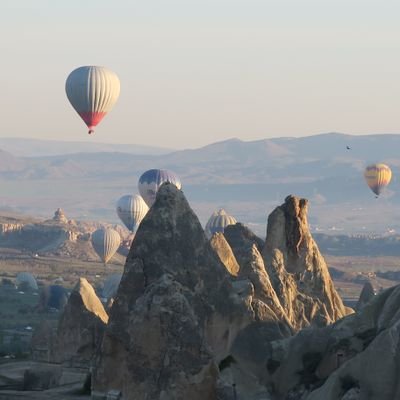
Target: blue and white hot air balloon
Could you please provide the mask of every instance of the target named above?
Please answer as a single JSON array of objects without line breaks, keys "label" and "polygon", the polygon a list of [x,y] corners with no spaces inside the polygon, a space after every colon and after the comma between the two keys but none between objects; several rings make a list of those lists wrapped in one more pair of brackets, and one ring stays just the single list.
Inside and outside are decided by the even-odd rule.
[{"label": "blue and white hot air balloon", "polygon": [[168,182],[174,184],[179,190],[182,187],[181,182],[177,175],[171,171],[162,169],[152,169],[143,173],[139,179],[138,187],[140,194],[148,206],[151,207],[154,203],[156,199],[156,195],[160,187],[163,183]]}]

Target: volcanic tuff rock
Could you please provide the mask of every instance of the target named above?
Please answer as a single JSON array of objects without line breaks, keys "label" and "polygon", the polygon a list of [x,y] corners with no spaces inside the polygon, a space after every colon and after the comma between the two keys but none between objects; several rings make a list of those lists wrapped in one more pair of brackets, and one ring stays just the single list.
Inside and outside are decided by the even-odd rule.
[{"label": "volcanic tuff rock", "polygon": [[103,341],[102,350],[94,375],[94,393],[105,393],[111,389],[121,389],[125,399],[216,399],[218,376],[218,363],[229,355],[230,347],[238,332],[253,320],[253,313],[246,303],[232,288],[227,271],[205,237],[202,227],[181,192],[174,185],[166,184],[161,187],[155,203],[141,224],[127,259],[125,269],[114,304],[111,310],[110,321]]},{"label": "volcanic tuff rock", "polygon": [[[122,391],[123,400],[138,399],[156,400],[205,399],[243,400],[268,399],[269,395],[265,385],[268,381],[267,362],[272,352],[271,342],[289,337],[302,320],[303,325],[317,315],[328,315],[322,322],[332,321],[345,310],[330,310],[337,305],[344,308],[341,302],[330,302],[323,314],[324,301],[335,293],[329,275],[316,247],[308,248],[313,242],[311,237],[300,246],[298,268],[312,269],[307,283],[314,291],[307,295],[297,291],[298,275],[282,261],[280,271],[273,267],[275,282],[271,280],[260,252],[263,243],[239,223],[227,242],[222,235],[216,235],[209,243],[199,222],[182,193],[174,185],[164,184],[159,190],[156,201],[139,227],[126,262],[124,273],[110,313],[110,318],[93,373],[92,399],[104,399],[110,390]],[[276,235],[273,248],[285,251],[293,252],[292,243]],[[293,298],[291,302],[284,303],[280,285],[288,288]],[[302,309],[299,305],[304,298],[307,302]],[[284,305],[290,306],[292,310],[289,314]],[[278,228],[272,220],[273,232]],[[295,234],[292,230],[288,229],[288,235]],[[315,260],[307,259],[311,254]],[[302,234],[307,235],[303,226]]]},{"label": "volcanic tuff rock", "polygon": [[[108,227],[112,225],[108,224],[102,224],[93,222],[68,220],[62,209],[57,209],[53,218],[41,221],[25,217],[16,216],[14,217],[0,216],[0,247],[20,249],[25,249],[40,255],[50,255],[71,257],[84,260],[98,261],[99,259],[91,244],[90,239],[90,234],[101,226]],[[127,230],[120,225],[112,226],[124,239],[129,239],[129,234]],[[125,259],[122,254],[125,250],[121,247],[118,255],[114,258],[114,262],[123,263]]]},{"label": "volcanic tuff rock", "polygon": [[264,247],[265,243],[262,239],[257,236],[247,227],[240,223],[236,223],[235,225],[228,225],[224,230],[224,235],[229,244],[234,252],[236,256],[240,256],[243,251],[245,252],[254,244],[257,248],[257,250],[261,252]]},{"label": "volcanic tuff rock", "polygon": [[[224,234],[240,265],[236,284],[245,280],[250,281],[254,290],[253,299],[253,309],[269,314],[269,318],[262,317],[259,324],[253,323],[240,332],[232,349],[232,354],[264,384],[268,384],[268,379],[265,379],[265,365],[270,369],[276,368],[273,359],[268,365],[268,355],[271,351],[270,347],[278,326],[281,331],[281,336],[287,337],[297,330],[312,324],[319,326],[327,325],[349,312],[343,305],[335,290],[326,265],[309,231],[307,220],[307,201],[289,195],[283,205],[277,208],[269,217],[266,244],[262,245],[261,240],[240,223],[225,228]],[[273,328],[273,332],[269,331],[274,321],[277,325]],[[254,306],[257,300],[259,307]],[[259,254],[263,252],[264,258]]]},{"label": "volcanic tuff rock", "polygon": [[56,344],[54,354],[54,361],[76,365],[87,365],[92,359],[100,343],[106,325],[108,321],[108,316],[101,302],[97,296],[93,288],[85,278],[80,278],[69,298],[59,322],[57,333]]},{"label": "volcanic tuff rock", "polygon": [[43,320],[35,330],[32,337],[31,344],[31,353],[33,361],[51,362],[53,355],[56,336],[55,328],[47,320]]},{"label": "volcanic tuff rock", "polygon": [[271,343],[270,357],[266,364],[270,366],[270,384],[279,400],[287,398],[313,400],[323,399],[330,400],[352,399],[387,400],[400,398],[400,388],[398,380],[398,372],[400,365],[400,285],[386,290],[373,298],[358,313],[347,316],[331,326],[320,329],[305,329],[292,338]]},{"label": "volcanic tuff rock", "polygon": [[52,366],[35,366],[26,370],[24,375],[23,391],[41,391],[59,386],[62,374],[62,370],[61,366],[50,365]]},{"label": "volcanic tuff rock", "polygon": [[[350,343],[343,356],[349,361],[340,363],[340,368],[332,374],[321,388],[315,391],[309,396],[309,400],[316,400],[322,398],[329,400],[341,399],[342,395],[352,388],[359,389],[359,399],[388,400],[400,398],[400,389],[398,375],[400,364],[400,286],[395,286],[383,292],[374,298],[358,313],[340,321],[335,329],[347,332],[347,338]],[[356,345],[361,341],[362,345],[361,350]]]},{"label": "volcanic tuff rock", "polygon": [[299,329],[310,324],[321,326],[329,324],[346,315],[351,311],[344,306],[334,287],[325,262],[319,251],[317,246],[310,233],[307,220],[308,201],[292,196],[287,196],[284,204],[274,210],[268,218],[268,222],[266,242],[263,253],[266,268],[274,288],[283,307],[286,311],[289,319],[294,328]]},{"label": "volcanic tuff rock", "polygon": [[[254,298],[266,304],[277,317],[280,321],[284,321],[289,327],[290,324],[276,294],[266,270],[264,264],[262,257],[260,253],[263,247],[262,241],[243,225],[239,223],[228,226],[223,233],[227,241],[240,265],[240,268],[237,274],[237,282],[248,281],[252,285],[254,292]],[[218,246],[213,246],[218,252]]]},{"label": "volcanic tuff rock", "polygon": [[361,310],[375,295],[375,291],[370,281],[366,281],[364,285],[359,297],[359,299],[356,306],[356,310]]},{"label": "volcanic tuff rock", "polygon": [[22,230],[23,224],[17,223],[0,223],[0,236],[2,236],[10,232],[18,232]]},{"label": "volcanic tuff rock", "polygon": [[57,221],[56,222],[65,224],[68,223],[68,220],[65,215],[64,211],[60,208],[58,208],[55,212],[53,219],[53,221]]},{"label": "volcanic tuff rock", "polygon": [[[310,324],[321,326],[331,323],[352,311],[344,306],[334,287],[325,262],[318,249],[309,231],[307,219],[307,200],[288,195],[284,204],[274,210],[268,218],[267,238],[265,243],[248,229],[240,223],[226,227],[224,234],[241,268],[237,279],[249,279],[257,289],[255,293],[262,302],[267,298],[275,304],[285,315],[286,320],[293,329],[297,330]],[[254,264],[255,258],[260,251],[263,255],[263,260],[258,259]],[[265,291],[266,295],[259,297],[260,291]]]},{"label": "volcanic tuff rock", "polygon": [[238,263],[233,253],[231,248],[227,242],[223,234],[218,232],[212,236],[211,241],[210,239],[210,244],[229,273],[233,276],[237,276],[240,268]]}]

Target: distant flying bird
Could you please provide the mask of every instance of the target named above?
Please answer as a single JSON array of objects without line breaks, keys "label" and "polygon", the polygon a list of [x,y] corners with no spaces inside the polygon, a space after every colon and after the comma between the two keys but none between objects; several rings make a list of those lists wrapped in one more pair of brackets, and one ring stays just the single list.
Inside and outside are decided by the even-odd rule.
[{"label": "distant flying bird", "polygon": [[105,67],[93,66],[82,66],[71,72],[66,81],[65,88],[67,96],[72,106],[83,120],[89,129],[89,134],[94,133],[94,129],[97,125],[112,108],[118,99],[120,91],[120,82],[118,76],[113,72]]},{"label": "distant flying bird", "polygon": [[346,146],[346,149],[348,150],[352,149],[348,146]]}]

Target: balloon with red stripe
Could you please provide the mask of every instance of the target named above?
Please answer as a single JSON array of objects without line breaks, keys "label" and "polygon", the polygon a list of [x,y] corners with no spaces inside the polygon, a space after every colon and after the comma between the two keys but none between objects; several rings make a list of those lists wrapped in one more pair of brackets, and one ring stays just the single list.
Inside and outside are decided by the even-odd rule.
[{"label": "balloon with red stripe", "polygon": [[98,66],[82,66],[71,72],[66,81],[65,87],[67,96],[72,106],[83,120],[89,129],[89,134],[93,133],[95,128],[109,111],[111,110],[119,97],[120,89],[120,82],[118,76],[112,71],[104,67]]}]

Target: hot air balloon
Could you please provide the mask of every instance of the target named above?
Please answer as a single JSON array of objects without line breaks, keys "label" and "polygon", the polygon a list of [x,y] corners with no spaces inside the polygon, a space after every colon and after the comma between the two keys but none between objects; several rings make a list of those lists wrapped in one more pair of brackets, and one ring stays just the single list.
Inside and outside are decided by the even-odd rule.
[{"label": "hot air balloon", "polygon": [[25,287],[32,290],[38,290],[38,285],[36,280],[32,274],[28,272],[21,272],[17,274],[16,281],[16,285],[18,288],[23,287]]},{"label": "hot air balloon", "polygon": [[116,209],[117,211],[117,215],[128,229],[133,232],[135,231],[144,217],[148,211],[148,207],[141,196],[137,195],[124,195],[118,200]]},{"label": "hot air balloon", "polygon": [[224,209],[220,209],[212,214],[207,223],[205,229],[205,233],[208,238],[211,238],[214,233],[219,232],[223,233],[225,228],[229,225],[233,225],[237,223],[236,219],[232,216],[226,213]]},{"label": "hot air balloon", "polygon": [[93,133],[94,129],[107,113],[112,109],[118,98],[120,91],[120,81],[116,74],[107,68],[98,66],[82,66],[71,72],[66,81],[65,87],[67,96],[71,104],[89,128],[89,134]]},{"label": "hot air balloon", "polygon": [[116,294],[121,280],[122,278],[122,274],[115,273],[108,276],[105,281],[103,286],[102,293],[102,297],[107,299],[115,297]]},{"label": "hot air balloon", "polygon": [[174,184],[180,190],[182,186],[180,180],[174,173],[168,170],[158,169],[151,169],[142,174],[139,180],[138,187],[140,193],[147,205],[150,207],[152,206],[156,199],[156,195],[159,188],[163,183],[168,182]]},{"label": "hot air balloon", "polygon": [[92,233],[91,237],[92,245],[96,252],[105,264],[111,259],[118,249],[121,243],[121,238],[118,232],[113,229],[109,228],[101,228]]},{"label": "hot air balloon", "polygon": [[392,174],[390,167],[382,163],[372,164],[367,166],[364,173],[364,176],[369,187],[378,197],[385,187],[389,184],[391,180]]}]

